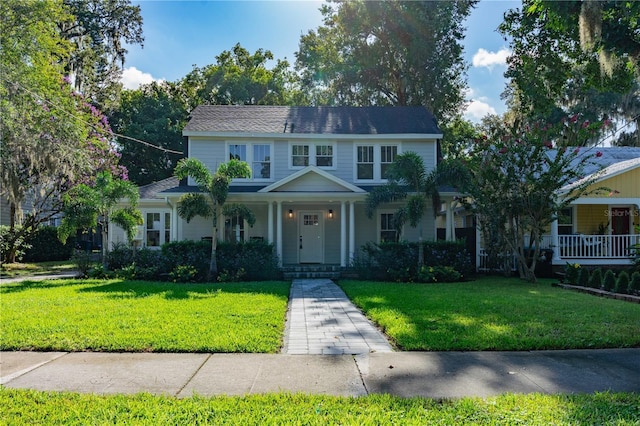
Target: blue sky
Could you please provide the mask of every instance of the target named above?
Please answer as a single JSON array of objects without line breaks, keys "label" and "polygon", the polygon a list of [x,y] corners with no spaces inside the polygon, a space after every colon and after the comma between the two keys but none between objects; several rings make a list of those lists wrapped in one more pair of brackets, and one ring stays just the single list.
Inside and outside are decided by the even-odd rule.
[{"label": "blue sky", "polygon": [[[133,0],[141,7],[145,40],[144,47],[130,46],[126,60],[123,80],[125,87],[132,88],[152,80],[162,80],[175,81],[185,76],[193,67],[215,63],[215,56],[239,43],[252,53],[259,48],[272,51],[276,59],[287,59],[293,64],[301,35],[321,25],[322,21],[319,9],[323,2],[307,0],[215,1],[201,1]],[[499,97],[505,86],[504,74],[508,43],[495,31],[507,9],[521,6],[521,2],[513,0],[481,0],[466,23],[465,58],[469,64],[468,79],[469,87],[466,117],[477,122],[485,113],[501,113],[505,111],[505,104]]]}]

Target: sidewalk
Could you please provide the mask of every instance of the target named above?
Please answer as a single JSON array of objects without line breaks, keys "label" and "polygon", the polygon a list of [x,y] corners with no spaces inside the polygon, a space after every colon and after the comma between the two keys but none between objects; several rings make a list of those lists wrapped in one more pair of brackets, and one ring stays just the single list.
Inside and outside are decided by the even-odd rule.
[{"label": "sidewalk", "polygon": [[350,355],[227,354],[93,353],[0,352],[0,383],[7,388],[25,388],[52,391],[69,391],[101,394],[146,392],[180,397],[222,395],[241,395],[283,391],[350,396],[385,393],[406,397],[454,398],[468,396],[484,397],[508,392],[523,393],[591,393],[597,391],[640,391],[640,349],[615,349],[521,352],[399,352]]}]

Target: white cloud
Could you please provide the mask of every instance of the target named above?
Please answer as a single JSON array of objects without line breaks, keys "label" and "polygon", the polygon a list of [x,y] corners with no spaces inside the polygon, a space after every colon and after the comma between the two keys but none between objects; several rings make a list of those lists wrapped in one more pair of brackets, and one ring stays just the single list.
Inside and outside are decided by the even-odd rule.
[{"label": "white cloud", "polygon": [[122,74],[121,81],[125,89],[136,89],[144,84],[148,84],[154,81],[163,81],[163,79],[155,79],[151,74],[143,72],[134,67],[130,67],[124,69]]},{"label": "white cloud", "polygon": [[491,70],[494,66],[499,65],[506,65],[507,58],[511,55],[511,51],[507,48],[503,48],[496,52],[490,52],[482,48],[480,48],[474,55],[472,59],[472,63],[474,67],[485,67]]},{"label": "white cloud", "polygon": [[481,100],[472,100],[467,107],[465,111],[464,116],[468,119],[473,122],[478,122],[485,116],[489,114],[497,114],[496,109],[487,103]]}]

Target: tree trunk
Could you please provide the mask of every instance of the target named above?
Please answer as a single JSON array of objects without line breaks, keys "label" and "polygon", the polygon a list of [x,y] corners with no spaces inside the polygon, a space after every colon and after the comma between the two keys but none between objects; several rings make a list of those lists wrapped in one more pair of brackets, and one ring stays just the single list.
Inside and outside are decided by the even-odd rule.
[{"label": "tree trunk", "polygon": [[209,269],[208,278],[207,276],[208,281],[214,281],[217,277],[218,273],[217,260],[217,224],[218,212],[216,207],[213,217],[213,226],[212,241],[210,262]]},{"label": "tree trunk", "polygon": [[[109,270],[108,269],[107,253],[108,251],[108,222],[105,217],[105,219],[104,224],[103,224],[101,232],[102,236],[102,264],[105,271]],[[92,244],[93,246],[93,241]]]}]

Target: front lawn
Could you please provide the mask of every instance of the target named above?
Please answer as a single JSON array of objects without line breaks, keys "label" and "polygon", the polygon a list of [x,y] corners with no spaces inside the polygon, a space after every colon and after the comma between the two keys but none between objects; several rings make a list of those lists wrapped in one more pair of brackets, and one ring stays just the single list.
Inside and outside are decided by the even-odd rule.
[{"label": "front lawn", "polygon": [[279,350],[283,333],[290,283],[282,282],[186,284],[115,280],[52,280],[2,284],[0,288],[1,320],[0,350],[82,351],[185,352],[247,352],[274,353]]},{"label": "front lawn", "polygon": [[341,397],[294,394],[273,394],[238,397],[197,397],[181,399],[146,394],[102,396],[88,394],[45,392],[26,390],[0,389],[0,421],[4,424],[123,424],[150,425],[227,424],[257,425],[276,424],[330,425],[335,424],[366,425],[406,424],[410,425],[453,424],[510,425],[516,424],[537,425],[588,425],[601,424],[636,425],[640,414],[640,395],[631,393],[598,393],[590,395],[543,395],[539,394],[521,395],[508,394],[491,398],[468,398],[440,401],[422,398],[403,398],[386,395],[373,395],[365,397]]},{"label": "front lawn", "polygon": [[472,282],[433,284],[391,283],[356,281],[340,281],[340,285],[352,301],[383,329],[399,348],[406,350],[520,350],[640,347],[640,305],[616,300],[606,299],[553,287],[550,280],[541,280],[536,284],[529,284],[514,278],[484,277]]}]

